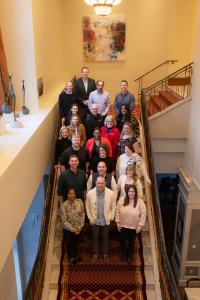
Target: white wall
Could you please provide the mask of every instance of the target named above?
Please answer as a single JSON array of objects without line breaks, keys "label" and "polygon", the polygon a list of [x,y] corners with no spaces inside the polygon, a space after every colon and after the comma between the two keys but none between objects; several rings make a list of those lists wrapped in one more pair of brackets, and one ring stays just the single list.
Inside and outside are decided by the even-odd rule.
[{"label": "white wall", "polygon": [[198,186],[200,189],[200,150],[199,152],[200,146],[200,119],[199,115],[200,109],[200,87],[199,83],[200,73],[200,19],[200,1],[198,0],[197,18],[196,25],[195,42],[194,57],[193,59],[194,63],[194,67],[192,85],[192,104],[189,119],[188,144],[184,162],[184,168],[186,172],[193,180]]},{"label": "white wall", "polygon": [[149,123],[151,135],[152,138],[164,138],[168,139],[170,138],[174,139],[187,138],[188,134],[189,115],[190,111],[191,103],[191,99],[187,100],[181,101],[172,106],[169,106],[166,110],[156,114],[156,115],[149,118]]},{"label": "white wall", "polygon": [[[5,135],[1,137],[0,144],[1,151],[0,156],[1,163],[0,168],[0,188],[1,192],[0,205],[0,243],[1,247],[0,256],[0,272],[4,264],[8,254],[12,247],[15,239],[21,226],[44,173],[51,156],[52,148],[52,142],[54,130],[55,113],[55,109],[51,109],[33,115],[27,116],[27,122],[25,127],[21,129],[7,131]],[[10,145],[11,146],[6,148],[6,145]]]},{"label": "white wall", "polygon": [[3,270],[1,271],[0,280],[0,299],[5,300],[18,300],[17,290],[15,274],[14,260],[12,250],[11,250],[5,263]]}]

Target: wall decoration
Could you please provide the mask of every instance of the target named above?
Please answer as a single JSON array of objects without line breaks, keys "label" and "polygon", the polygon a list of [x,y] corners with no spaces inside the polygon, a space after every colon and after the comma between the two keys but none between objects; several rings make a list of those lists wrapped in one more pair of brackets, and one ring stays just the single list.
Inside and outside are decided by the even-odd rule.
[{"label": "wall decoration", "polygon": [[39,97],[43,95],[43,87],[44,89],[43,82],[43,77],[40,77],[37,81],[38,95]]},{"label": "wall decoration", "polygon": [[111,16],[103,18],[96,16],[84,16],[83,19],[83,48],[84,58],[86,62],[95,61],[125,61],[125,33],[126,29],[125,18],[124,16]]}]

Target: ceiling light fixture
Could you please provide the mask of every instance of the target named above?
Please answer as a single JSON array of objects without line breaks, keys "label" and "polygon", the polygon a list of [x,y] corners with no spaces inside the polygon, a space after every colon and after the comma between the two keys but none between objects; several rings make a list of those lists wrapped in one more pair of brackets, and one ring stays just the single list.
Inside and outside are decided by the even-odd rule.
[{"label": "ceiling light fixture", "polygon": [[93,6],[95,13],[100,16],[105,16],[109,15],[112,11],[112,7],[120,4],[122,0],[84,0],[86,4]]}]

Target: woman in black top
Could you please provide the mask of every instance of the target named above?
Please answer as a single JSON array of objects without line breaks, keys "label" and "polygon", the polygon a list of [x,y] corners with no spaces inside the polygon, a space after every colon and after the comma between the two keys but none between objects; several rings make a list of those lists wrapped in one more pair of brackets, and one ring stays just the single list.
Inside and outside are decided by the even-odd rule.
[{"label": "woman in black top", "polygon": [[124,124],[127,122],[131,123],[131,124],[134,134],[136,137],[137,138],[139,137],[140,133],[139,123],[137,119],[131,114],[129,106],[127,104],[123,104],[120,109],[120,111],[117,117],[116,116],[117,127],[121,133]]},{"label": "woman in black top", "polygon": [[68,139],[68,130],[66,126],[62,126],[60,129],[59,136],[56,142],[55,155],[55,164],[57,164],[62,154],[67,147],[71,145],[71,140]]},{"label": "woman in black top", "polygon": [[107,173],[114,175],[115,167],[115,163],[112,158],[108,156],[108,149],[107,145],[101,143],[98,149],[99,154],[98,156],[94,156],[90,163],[90,169],[92,174],[92,172],[96,173],[97,171],[97,167],[99,162],[102,161],[106,163],[107,169]]}]

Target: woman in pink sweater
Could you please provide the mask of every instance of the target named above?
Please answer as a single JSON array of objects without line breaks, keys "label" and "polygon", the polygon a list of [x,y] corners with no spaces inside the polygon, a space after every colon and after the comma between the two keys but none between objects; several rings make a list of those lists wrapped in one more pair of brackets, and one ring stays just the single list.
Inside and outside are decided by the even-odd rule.
[{"label": "woman in pink sweater", "polygon": [[143,200],[137,197],[137,189],[134,184],[128,188],[126,193],[126,197],[120,198],[117,204],[115,222],[116,220],[117,227],[120,234],[121,247],[122,251],[122,260],[126,260],[131,263],[133,255],[133,249],[135,241],[136,234],[141,232],[142,227],[145,225],[146,217],[146,207]]}]

